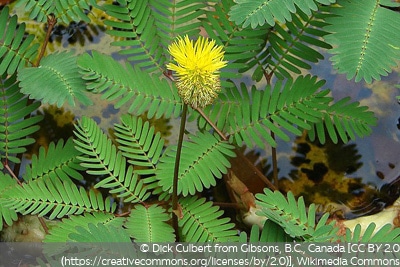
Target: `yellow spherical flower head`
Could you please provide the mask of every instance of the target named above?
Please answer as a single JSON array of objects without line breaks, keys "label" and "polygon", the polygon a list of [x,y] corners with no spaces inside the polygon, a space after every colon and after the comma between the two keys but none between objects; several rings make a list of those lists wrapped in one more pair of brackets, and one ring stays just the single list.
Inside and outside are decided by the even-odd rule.
[{"label": "yellow spherical flower head", "polygon": [[212,103],[217,97],[220,90],[220,79],[219,70],[226,65],[227,62],[222,60],[224,53],[221,46],[216,45],[214,40],[210,41],[204,37],[200,37],[195,43],[186,35],[184,38],[178,37],[177,41],[173,43],[169,46],[169,52],[173,57],[177,64],[171,63],[167,64],[167,69],[177,72],[177,83],[178,93],[185,103],[195,108],[198,107],[202,108]]}]

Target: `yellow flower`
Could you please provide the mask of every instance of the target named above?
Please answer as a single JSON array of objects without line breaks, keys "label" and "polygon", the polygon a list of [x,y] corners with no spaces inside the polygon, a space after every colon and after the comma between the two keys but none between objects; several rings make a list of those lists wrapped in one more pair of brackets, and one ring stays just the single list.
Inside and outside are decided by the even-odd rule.
[{"label": "yellow flower", "polygon": [[221,46],[216,45],[214,40],[210,41],[204,37],[200,37],[195,43],[186,35],[184,38],[178,37],[177,41],[171,44],[168,49],[177,64],[171,63],[167,64],[167,69],[177,72],[177,86],[179,94],[185,103],[190,105],[195,108],[199,107],[201,108],[213,102],[217,97],[220,90],[220,80],[219,69],[225,66],[227,62],[222,60],[224,53]]}]

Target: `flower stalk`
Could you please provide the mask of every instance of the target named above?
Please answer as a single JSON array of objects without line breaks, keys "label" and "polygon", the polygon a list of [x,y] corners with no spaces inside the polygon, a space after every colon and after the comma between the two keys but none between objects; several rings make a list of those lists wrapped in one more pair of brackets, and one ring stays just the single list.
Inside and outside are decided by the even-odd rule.
[{"label": "flower stalk", "polygon": [[178,92],[184,103],[181,118],[175,164],[174,168],[173,187],[172,197],[173,225],[176,237],[176,241],[179,241],[178,220],[180,213],[178,203],[178,191],[179,169],[187,112],[189,104],[194,109],[205,107],[210,104],[217,98],[220,91],[220,82],[219,69],[225,66],[227,62],[222,60],[224,53],[221,46],[216,45],[214,40],[210,41],[204,37],[200,37],[195,43],[186,35],[184,38],[178,37],[177,41],[171,44],[168,49],[176,64],[172,63],[167,64],[167,68],[172,71],[175,71],[177,76],[176,81]]}]

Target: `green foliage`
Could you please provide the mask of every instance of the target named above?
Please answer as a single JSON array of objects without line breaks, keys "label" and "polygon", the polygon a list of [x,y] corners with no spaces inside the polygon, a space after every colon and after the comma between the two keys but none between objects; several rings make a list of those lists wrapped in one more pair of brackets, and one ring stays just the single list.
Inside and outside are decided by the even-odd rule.
[{"label": "green foliage", "polygon": [[[255,226],[239,235],[235,224],[213,203],[197,196],[214,186],[230,169],[235,146],[263,147],[267,144],[276,147],[275,136],[290,142],[290,134],[300,135],[307,130],[310,137],[323,143],[329,138],[335,143],[369,135],[377,121],[371,111],[346,97],[336,102],[329,96],[330,90],[323,88],[325,82],[312,75],[299,75],[323,58],[323,53],[327,51],[336,55],[332,58],[335,67],[357,81],[363,79],[368,82],[386,75],[399,57],[398,36],[390,33],[400,27],[397,13],[384,7],[393,4],[387,1],[339,1],[339,7],[331,0],[270,0],[174,1],[160,0],[103,2],[78,0],[19,0],[31,18],[44,23],[52,13],[58,21],[65,24],[82,20],[88,24],[90,10],[97,9],[105,12],[107,30],[119,52],[129,62],[121,64],[112,57],[93,50],[76,56],[69,52],[52,53],[36,60],[38,48],[33,35],[25,34],[25,24],[18,25],[16,15],[10,16],[7,6],[0,13],[0,168],[18,170],[22,152],[36,140],[30,136],[38,130],[41,117],[34,115],[41,104],[54,103],[61,106],[79,101],[84,104],[92,103],[84,91],[100,94],[117,109],[126,106],[128,111],[114,127],[110,138],[101,130],[94,120],[84,116],[76,121],[74,136],[66,142],[58,140],[46,149],[43,145],[26,165],[21,184],[8,175],[0,174],[0,225],[11,225],[17,218],[17,214],[36,214],[58,222],[46,237],[45,242],[126,242],[159,241],[218,242],[230,241],[279,242],[296,240],[303,241],[336,241],[338,230],[325,214],[316,222],[315,204],[306,208],[302,197],[296,200],[290,192],[287,196],[266,189],[256,197],[260,215],[268,218],[261,232]],[[198,121],[198,129],[189,131],[184,142],[178,177],[179,208],[173,211],[179,216],[177,233],[170,224],[173,215],[170,203],[177,146],[166,142],[147,119],[176,118],[181,115],[183,105],[171,74],[165,71],[170,58],[167,47],[176,37],[188,34],[191,39],[196,39],[201,30],[224,48],[227,65],[221,72],[222,92],[213,104],[202,111],[228,138],[219,137],[198,110],[190,110],[191,119]],[[399,232],[386,226],[373,235],[375,225],[371,224],[361,238],[365,241],[398,241]],[[348,231],[345,240],[360,240],[361,231],[358,227],[352,234]],[[117,202],[126,204],[116,214]],[[247,83],[236,83],[245,79],[251,76]],[[122,209],[129,212],[121,218]],[[89,175],[93,180],[85,180]]]},{"label": "green foliage", "polygon": [[148,112],[148,118],[154,117],[159,118],[163,115],[168,118],[172,116],[177,117],[181,111],[182,105],[176,90],[175,86],[171,86],[165,79],[160,79],[155,76],[144,73],[139,69],[128,64],[124,67],[109,56],[103,55],[94,51],[92,55],[84,54],[78,59],[78,66],[82,69],[81,73],[83,78],[87,83],[87,89],[99,93],[103,93],[103,97],[110,100],[114,100],[119,99],[114,108],[119,108],[130,101],[129,112],[136,115],[140,115],[146,111]]},{"label": "green foliage", "polygon": [[256,196],[258,200],[256,203],[261,207],[259,214],[265,216],[269,219],[280,225],[285,231],[289,235],[293,238],[298,238],[302,241],[327,242],[332,242],[338,239],[337,233],[339,229],[335,225],[335,221],[328,222],[329,214],[325,214],[320,218],[318,223],[316,225],[316,208],[314,204],[310,205],[307,210],[302,196],[297,201],[291,192],[288,193],[287,198],[281,193],[278,191],[273,192],[268,189],[264,189],[264,194],[257,194]]},{"label": "green foliage", "polygon": [[323,123],[320,122],[315,124],[315,128],[308,132],[311,140],[315,140],[315,135],[317,135],[321,143],[325,143],[326,139],[325,134],[326,136],[325,128],[327,130],[329,137],[334,143],[338,142],[338,135],[343,142],[347,143],[349,139],[355,140],[356,136],[363,137],[368,135],[372,132],[371,127],[377,125],[377,120],[374,116],[373,112],[369,111],[367,107],[363,106],[359,106],[359,102],[348,103],[351,98],[346,97],[330,106],[323,115]]},{"label": "green foliage", "polygon": [[180,198],[180,203],[182,210],[183,217],[179,221],[179,226],[181,227],[183,240],[187,242],[218,242],[237,241],[238,239],[237,233],[234,229],[234,224],[229,222],[229,218],[218,218],[224,213],[216,206],[212,206],[212,202],[206,201],[204,197],[200,199],[193,197]]},{"label": "green foliage", "polygon": [[346,73],[349,80],[355,77],[355,81],[359,81],[363,78],[366,82],[371,83],[372,79],[379,80],[381,76],[387,74],[400,58],[400,36],[397,34],[392,34],[400,28],[400,14],[384,7],[380,5],[380,1],[372,0],[364,1],[339,1],[341,8],[331,8],[331,12],[336,16],[326,20],[330,25],[324,28],[333,33],[325,38],[334,48],[330,52],[335,54],[331,59],[335,68],[341,73]]},{"label": "green foliage", "polygon": [[[29,137],[29,135],[37,131],[40,127],[36,124],[42,119],[42,116],[32,116],[26,119],[25,117],[36,111],[40,105],[40,102],[35,102],[29,105],[27,96],[21,93],[15,74],[9,77],[8,78],[5,74],[1,76],[0,83],[0,117],[0,159],[19,164],[20,160],[16,155],[26,151],[25,147],[35,142],[35,139]],[[0,163],[0,167],[4,168],[1,161]]]},{"label": "green foliage", "polygon": [[[184,142],[183,145],[180,166],[178,189],[178,193],[184,196],[193,195],[197,192],[202,192],[205,188],[209,188],[216,185],[216,178],[222,178],[222,175],[227,173],[230,163],[227,158],[236,156],[233,151],[234,147],[226,142],[221,140],[209,133],[205,132],[189,136],[190,142]],[[159,181],[159,185],[167,192],[172,193],[172,179],[174,171],[174,166],[176,151],[176,146],[170,146],[161,159],[156,171],[156,176]]]},{"label": "green foliage", "polygon": [[269,46],[263,50],[261,55],[258,56],[258,60],[263,65],[258,65],[258,69],[266,69],[270,75],[275,74],[280,79],[292,77],[293,73],[300,74],[302,69],[311,69],[311,66],[306,62],[317,62],[324,57],[314,47],[329,49],[332,47],[321,39],[328,34],[323,28],[326,24],[324,19],[329,18],[330,14],[323,11],[323,9],[314,11],[310,14],[305,13],[298,8],[296,14],[292,14],[292,21],[285,24],[276,24],[274,28],[269,31],[268,36]]},{"label": "green foliage", "polygon": [[34,155],[32,157],[32,161],[31,165],[28,165],[24,176],[24,181],[29,181],[33,179],[49,177],[51,179],[56,179],[57,177],[65,181],[72,179],[82,180],[83,176],[79,171],[83,170],[77,157],[80,153],[74,148],[74,143],[71,137],[65,144],[62,138],[57,144],[52,143],[51,142],[46,152],[44,147],[40,147],[38,156]]},{"label": "green foliage", "polygon": [[164,147],[164,140],[159,132],[155,133],[155,127],[150,125],[149,121],[142,122],[144,121],[142,119],[126,114],[121,117],[121,124],[115,124],[114,128],[115,130],[116,141],[118,142],[118,148],[126,159],[127,158],[128,163],[136,166],[135,174],[147,176],[142,181],[147,184],[147,189],[154,189],[154,194],[157,194],[157,191],[161,189],[156,178],[156,169]]},{"label": "green foliage", "polygon": [[95,186],[95,188],[103,187],[104,188],[112,188],[109,193],[117,193],[119,197],[127,197],[124,201],[133,203],[142,202],[150,196],[143,185],[143,181],[139,180],[138,175],[133,169],[132,164],[127,168],[125,159],[122,154],[105,134],[101,130],[93,120],[86,117],[83,117],[76,126],[75,137],[76,149],[84,154],[77,158],[82,161],[81,165],[86,168],[88,174],[99,176],[103,176],[101,180]]},{"label": "green foliage", "polygon": [[[292,16],[291,21],[284,24],[278,23],[273,27],[258,27],[254,29],[235,27],[225,15],[230,8],[229,1],[222,1],[221,5],[216,5],[215,10],[207,13],[207,20],[204,20],[202,25],[205,29],[210,37],[218,41],[225,46],[225,58],[233,62],[222,70],[221,77],[228,78],[237,78],[238,76],[233,69],[237,69],[241,72],[252,71],[252,76],[253,80],[260,81],[264,75],[271,75],[275,74],[279,78],[290,78],[293,73],[300,74],[302,69],[309,69],[312,67],[306,62],[316,62],[324,57],[312,46],[327,49],[332,47],[321,39],[328,33],[322,29],[326,24],[324,21],[326,17],[329,17],[329,13],[320,10],[309,13],[305,13],[299,9]],[[224,87],[230,84],[223,83]]]},{"label": "green foliage", "polygon": [[76,214],[81,214],[85,212],[101,211],[114,212],[116,207],[114,202],[112,205],[109,198],[103,199],[102,195],[91,190],[87,193],[82,187],[78,189],[76,185],[69,181],[62,181],[58,178],[39,178],[30,181],[22,186],[15,186],[3,194],[2,199],[2,203],[7,207],[23,214],[37,214],[42,217],[50,212],[49,219],[61,218],[67,215]]},{"label": "green foliage", "polygon": [[236,5],[232,7],[230,14],[232,20],[238,25],[243,24],[242,27],[245,28],[251,25],[252,29],[258,26],[262,26],[266,23],[273,27],[276,21],[280,23],[283,23],[292,19],[292,14],[296,13],[296,7],[308,15],[313,11],[319,10],[316,2],[323,4],[328,4],[336,2],[336,0],[272,0],[268,1],[258,0],[238,0]]},{"label": "green foliage", "polygon": [[123,218],[119,217],[119,218],[110,213],[96,212],[90,213],[84,213],[80,216],[75,215],[71,215],[68,219],[64,219],[53,227],[51,230],[51,235],[47,235],[43,242],[60,242],[64,243],[72,240],[68,237],[72,233],[76,233],[77,231],[76,227],[87,228],[89,227],[89,224],[96,224],[100,223],[118,228],[123,225]]},{"label": "green foliage", "polygon": [[76,232],[69,234],[70,241],[81,242],[91,243],[100,242],[104,242],[105,239],[107,242],[130,243],[131,241],[129,235],[123,231],[119,231],[119,228],[102,224],[103,223],[92,224],[94,223],[89,223],[86,227],[76,226]]},{"label": "green foliage", "polygon": [[[0,230],[2,230],[4,225],[3,222],[8,225],[11,226],[13,222],[17,220],[17,214],[15,210],[7,207],[1,202],[0,203]],[[8,191],[11,188],[17,185],[17,181],[9,176],[2,173],[0,173],[0,182],[1,180],[0,187],[0,196],[2,197],[4,193]]]},{"label": "green foliage", "polygon": [[108,14],[116,20],[105,20],[105,24],[113,28],[107,32],[112,35],[123,39],[111,43],[114,45],[128,48],[120,51],[120,54],[127,55],[129,61],[134,61],[139,68],[148,72],[159,71],[164,71],[167,57],[168,57],[167,47],[173,38],[179,36],[186,34],[193,36],[198,35],[200,23],[198,19],[204,14],[204,10],[207,6],[204,1],[179,1],[175,2],[150,0],[139,1],[129,0],[117,0],[118,5],[105,5],[104,8]]},{"label": "green foliage", "polygon": [[[76,63],[76,59],[71,52],[63,52],[61,53],[55,53],[43,58],[39,67],[31,67],[22,69],[18,73],[18,78],[20,82],[21,92],[30,95],[31,98],[42,101],[42,103],[57,104],[58,108],[62,106],[66,100],[71,106],[75,106],[74,98],[77,99],[87,106],[93,103],[84,93],[85,87],[84,80],[79,78],[79,69]],[[63,61],[63,65],[59,63]]]},{"label": "green foliage", "polygon": [[336,144],[338,141],[337,132],[344,142],[348,141],[347,135],[354,139],[355,135],[364,136],[370,133],[370,127],[376,125],[376,119],[372,112],[368,112],[366,107],[359,107],[357,103],[346,104],[350,100],[346,98],[332,105],[331,106],[332,98],[326,96],[329,92],[325,90],[319,92],[317,91],[324,83],[324,81],[317,81],[316,77],[307,76],[300,76],[293,82],[288,79],[284,85],[279,81],[275,84],[274,88],[267,86],[265,90],[261,91],[253,89],[250,93],[251,97],[247,95],[246,88],[242,83],[240,96],[242,99],[241,105],[234,110],[236,112],[222,113],[221,119],[227,120],[229,125],[228,133],[230,134],[231,140],[240,145],[244,142],[248,146],[253,146],[254,143],[261,147],[266,141],[272,146],[276,146],[276,142],[271,135],[274,134],[284,140],[289,142],[289,137],[281,128],[296,135],[301,135],[304,130],[311,130],[313,125],[318,128],[316,132],[312,131],[311,134],[317,134],[323,144],[325,141],[325,133],[322,127],[327,126],[329,136]]},{"label": "green foliage", "polygon": [[363,242],[367,243],[367,242],[371,243],[376,242],[394,242],[398,243],[400,240],[400,228],[393,229],[392,225],[388,223],[376,231],[376,224],[372,221],[365,230],[361,236],[361,227],[359,223],[352,232],[347,229],[346,230],[345,242]]},{"label": "green foliage", "polygon": [[78,22],[82,20],[86,22],[90,22],[90,20],[87,16],[85,12],[90,10],[89,3],[93,1],[89,0],[61,0],[47,1],[25,0],[19,0],[19,4],[25,6],[25,10],[29,13],[29,17],[40,22],[46,22],[49,16],[54,15],[56,19],[66,24],[72,21]]},{"label": "green foliage", "polygon": [[[164,140],[159,132],[155,133],[155,129],[154,126],[150,126],[149,120],[144,122],[142,119],[126,114],[121,117],[122,124],[115,124],[115,136],[117,137],[118,147],[119,150],[123,151],[123,155],[127,158],[129,163],[136,166],[149,167],[152,175],[154,171],[161,155],[164,144]],[[139,174],[149,174],[148,170],[138,170]]]},{"label": "green foliage", "polygon": [[253,67],[257,60],[257,55],[266,45],[265,34],[266,28],[248,29],[244,29],[234,26],[226,15],[233,3],[228,0],[224,0],[214,6],[214,9],[208,10],[206,14],[206,19],[202,19],[202,26],[210,37],[218,44],[224,46],[225,53],[224,58],[231,62],[221,70],[221,75],[222,79],[221,83],[223,87],[233,87],[233,82],[224,79],[233,79],[242,77],[238,72],[243,72]]},{"label": "green foliage", "polygon": [[253,225],[251,228],[249,236],[246,232],[241,232],[239,242],[291,242],[294,240],[289,235],[285,233],[284,229],[279,225],[271,220],[266,220],[260,232],[259,226]]},{"label": "green foliage", "polygon": [[137,242],[174,242],[175,240],[174,230],[171,225],[166,222],[170,219],[166,211],[161,207],[156,205],[152,205],[147,207],[141,206],[137,206],[131,213],[126,223],[127,231],[133,239]]},{"label": "green foliage", "polygon": [[36,43],[32,44],[34,37],[32,34],[25,37],[25,24],[23,23],[19,25],[17,23],[18,17],[15,15],[9,18],[9,8],[6,7],[1,10],[0,15],[0,76],[5,73],[10,74],[14,73],[23,66],[32,65],[33,61],[36,56],[39,44]]}]

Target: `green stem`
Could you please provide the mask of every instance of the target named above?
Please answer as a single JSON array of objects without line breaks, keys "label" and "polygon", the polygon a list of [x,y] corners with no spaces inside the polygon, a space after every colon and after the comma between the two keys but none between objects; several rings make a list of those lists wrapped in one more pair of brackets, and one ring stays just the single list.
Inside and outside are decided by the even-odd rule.
[{"label": "green stem", "polygon": [[[272,149],[272,156],[273,174],[273,179],[275,187],[279,190],[279,186],[278,171],[277,155],[277,151],[275,147],[271,147]],[[275,141],[275,136],[274,132],[271,131],[271,136]]]},{"label": "green stem", "polygon": [[176,242],[179,242],[178,221],[179,210],[178,209],[178,181],[179,169],[182,146],[185,128],[187,112],[188,108],[187,104],[184,104],[183,107],[181,118],[179,133],[177,149],[175,163],[173,182],[172,205],[173,216],[172,219],[176,237]]}]

